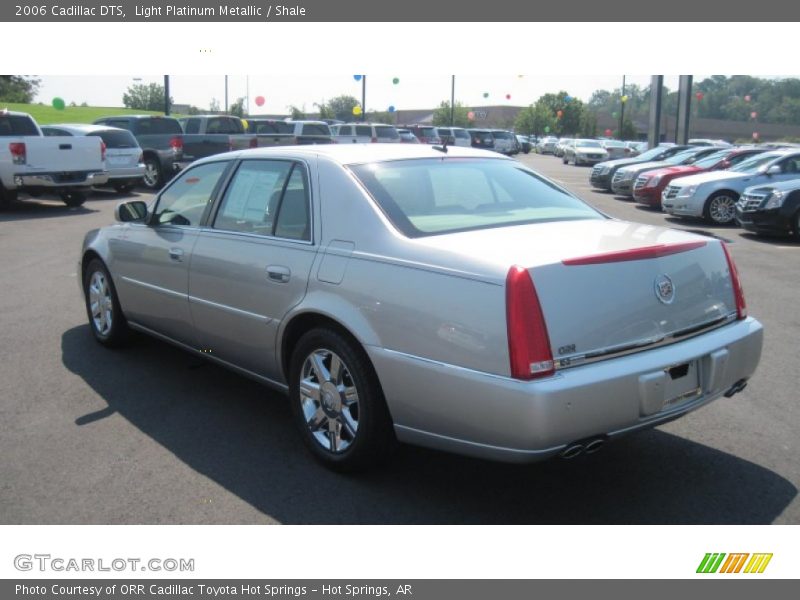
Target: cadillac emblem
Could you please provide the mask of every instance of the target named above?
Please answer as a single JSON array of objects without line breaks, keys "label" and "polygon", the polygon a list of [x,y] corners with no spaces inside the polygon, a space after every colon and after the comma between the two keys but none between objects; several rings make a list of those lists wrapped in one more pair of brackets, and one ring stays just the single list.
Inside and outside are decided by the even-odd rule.
[{"label": "cadillac emblem", "polygon": [[662,274],[657,277],[654,282],[654,288],[657,299],[664,304],[670,304],[673,302],[675,295],[675,287],[671,279],[666,275]]}]

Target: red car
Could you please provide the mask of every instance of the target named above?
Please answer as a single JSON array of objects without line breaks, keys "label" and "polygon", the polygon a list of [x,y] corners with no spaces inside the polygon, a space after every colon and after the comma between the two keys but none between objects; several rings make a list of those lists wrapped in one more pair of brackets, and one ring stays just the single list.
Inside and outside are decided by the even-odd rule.
[{"label": "red car", "polygon": [[656,169],[642,173],[634,182],[633,191],[634,201],[652,207],[661,207],[661,196],[663,191],[672,180],[706,171],[728,169],[749,157],[765,151],[761,148],[750,147],[746,148],[731,148],[718,151],[705,157],[690,165],[680,165]]}]

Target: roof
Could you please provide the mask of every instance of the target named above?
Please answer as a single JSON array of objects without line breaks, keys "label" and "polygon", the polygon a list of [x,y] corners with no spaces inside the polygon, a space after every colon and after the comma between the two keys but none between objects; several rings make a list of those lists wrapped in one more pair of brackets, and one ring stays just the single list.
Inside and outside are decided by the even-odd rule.
[{"label": "roof", "polygon": [[359,164],[384,161],[429,158],[482,158],[505,159],[502,155],[488,151],[466,147],[448,146],[446,154],[432,146],[425,144],[393,144],[367,143],[365,144],[340,144],[297,146],[283,146],[259,148],[216,155],[203,160],[203,162],[227,158],[278,158],[325,157],[340,164]]},{"label": "roof", "polygon": [[49,127],[62,129],[70,131],[84,133],[83,134],[100,131],[128,131],[126,130],[106,125],[80,124],[72,124],[68,123],[66,124],[52,124],[42,125],[41,128],[44,129]]}]

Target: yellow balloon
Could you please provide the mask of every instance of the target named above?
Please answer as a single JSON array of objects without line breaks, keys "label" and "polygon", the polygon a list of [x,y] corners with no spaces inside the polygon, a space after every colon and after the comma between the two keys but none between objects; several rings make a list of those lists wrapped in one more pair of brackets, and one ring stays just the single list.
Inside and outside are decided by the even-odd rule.
[{"label": "yellow balloon", "polygon": [[627,95],[623,95],[621,99],[622,102],[625,103],[628,101],[628,97]]},{"label": "yellow balloon", "polygon": [[245,130],[248,130],[249,126],[249,124],[246,119],[241,119],[241,122]]},{"label": "yellow balloon", "polygon": [[359,116],[362,112],[362,110],[360,106],[354,106],[352,110],[353,115]]}]

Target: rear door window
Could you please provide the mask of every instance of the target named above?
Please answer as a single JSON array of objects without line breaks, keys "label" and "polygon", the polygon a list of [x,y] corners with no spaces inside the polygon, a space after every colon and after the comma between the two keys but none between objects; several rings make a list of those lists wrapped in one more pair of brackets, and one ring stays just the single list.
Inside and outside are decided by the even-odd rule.
[{"label": "rear door window", "polygon": [[355,126],[355,131],[356,131],[355,135],[358,137],[367,137],[372,138],[372,126]]},{"label": "rear door window", "polygon": [[399,139],[399,134],[395,128],[389,126],[383,127],[375,126],[376,137],[379,139]]},{"label": "rear door window", "polygon": [[330,131],[327,125],[323,124],[304,123],[302,127],[302,135],[320,135],[327,136],[331,135]]},{"label": "rear door window", "polygon": [[[172,134],[179,135],[183,133],[180,123],[175,119],[156,117],[155,118],[141,119],[136,120],[132,131],[136,134]],[[114,121],[109,121],[107,125],[117,126]]]}]

